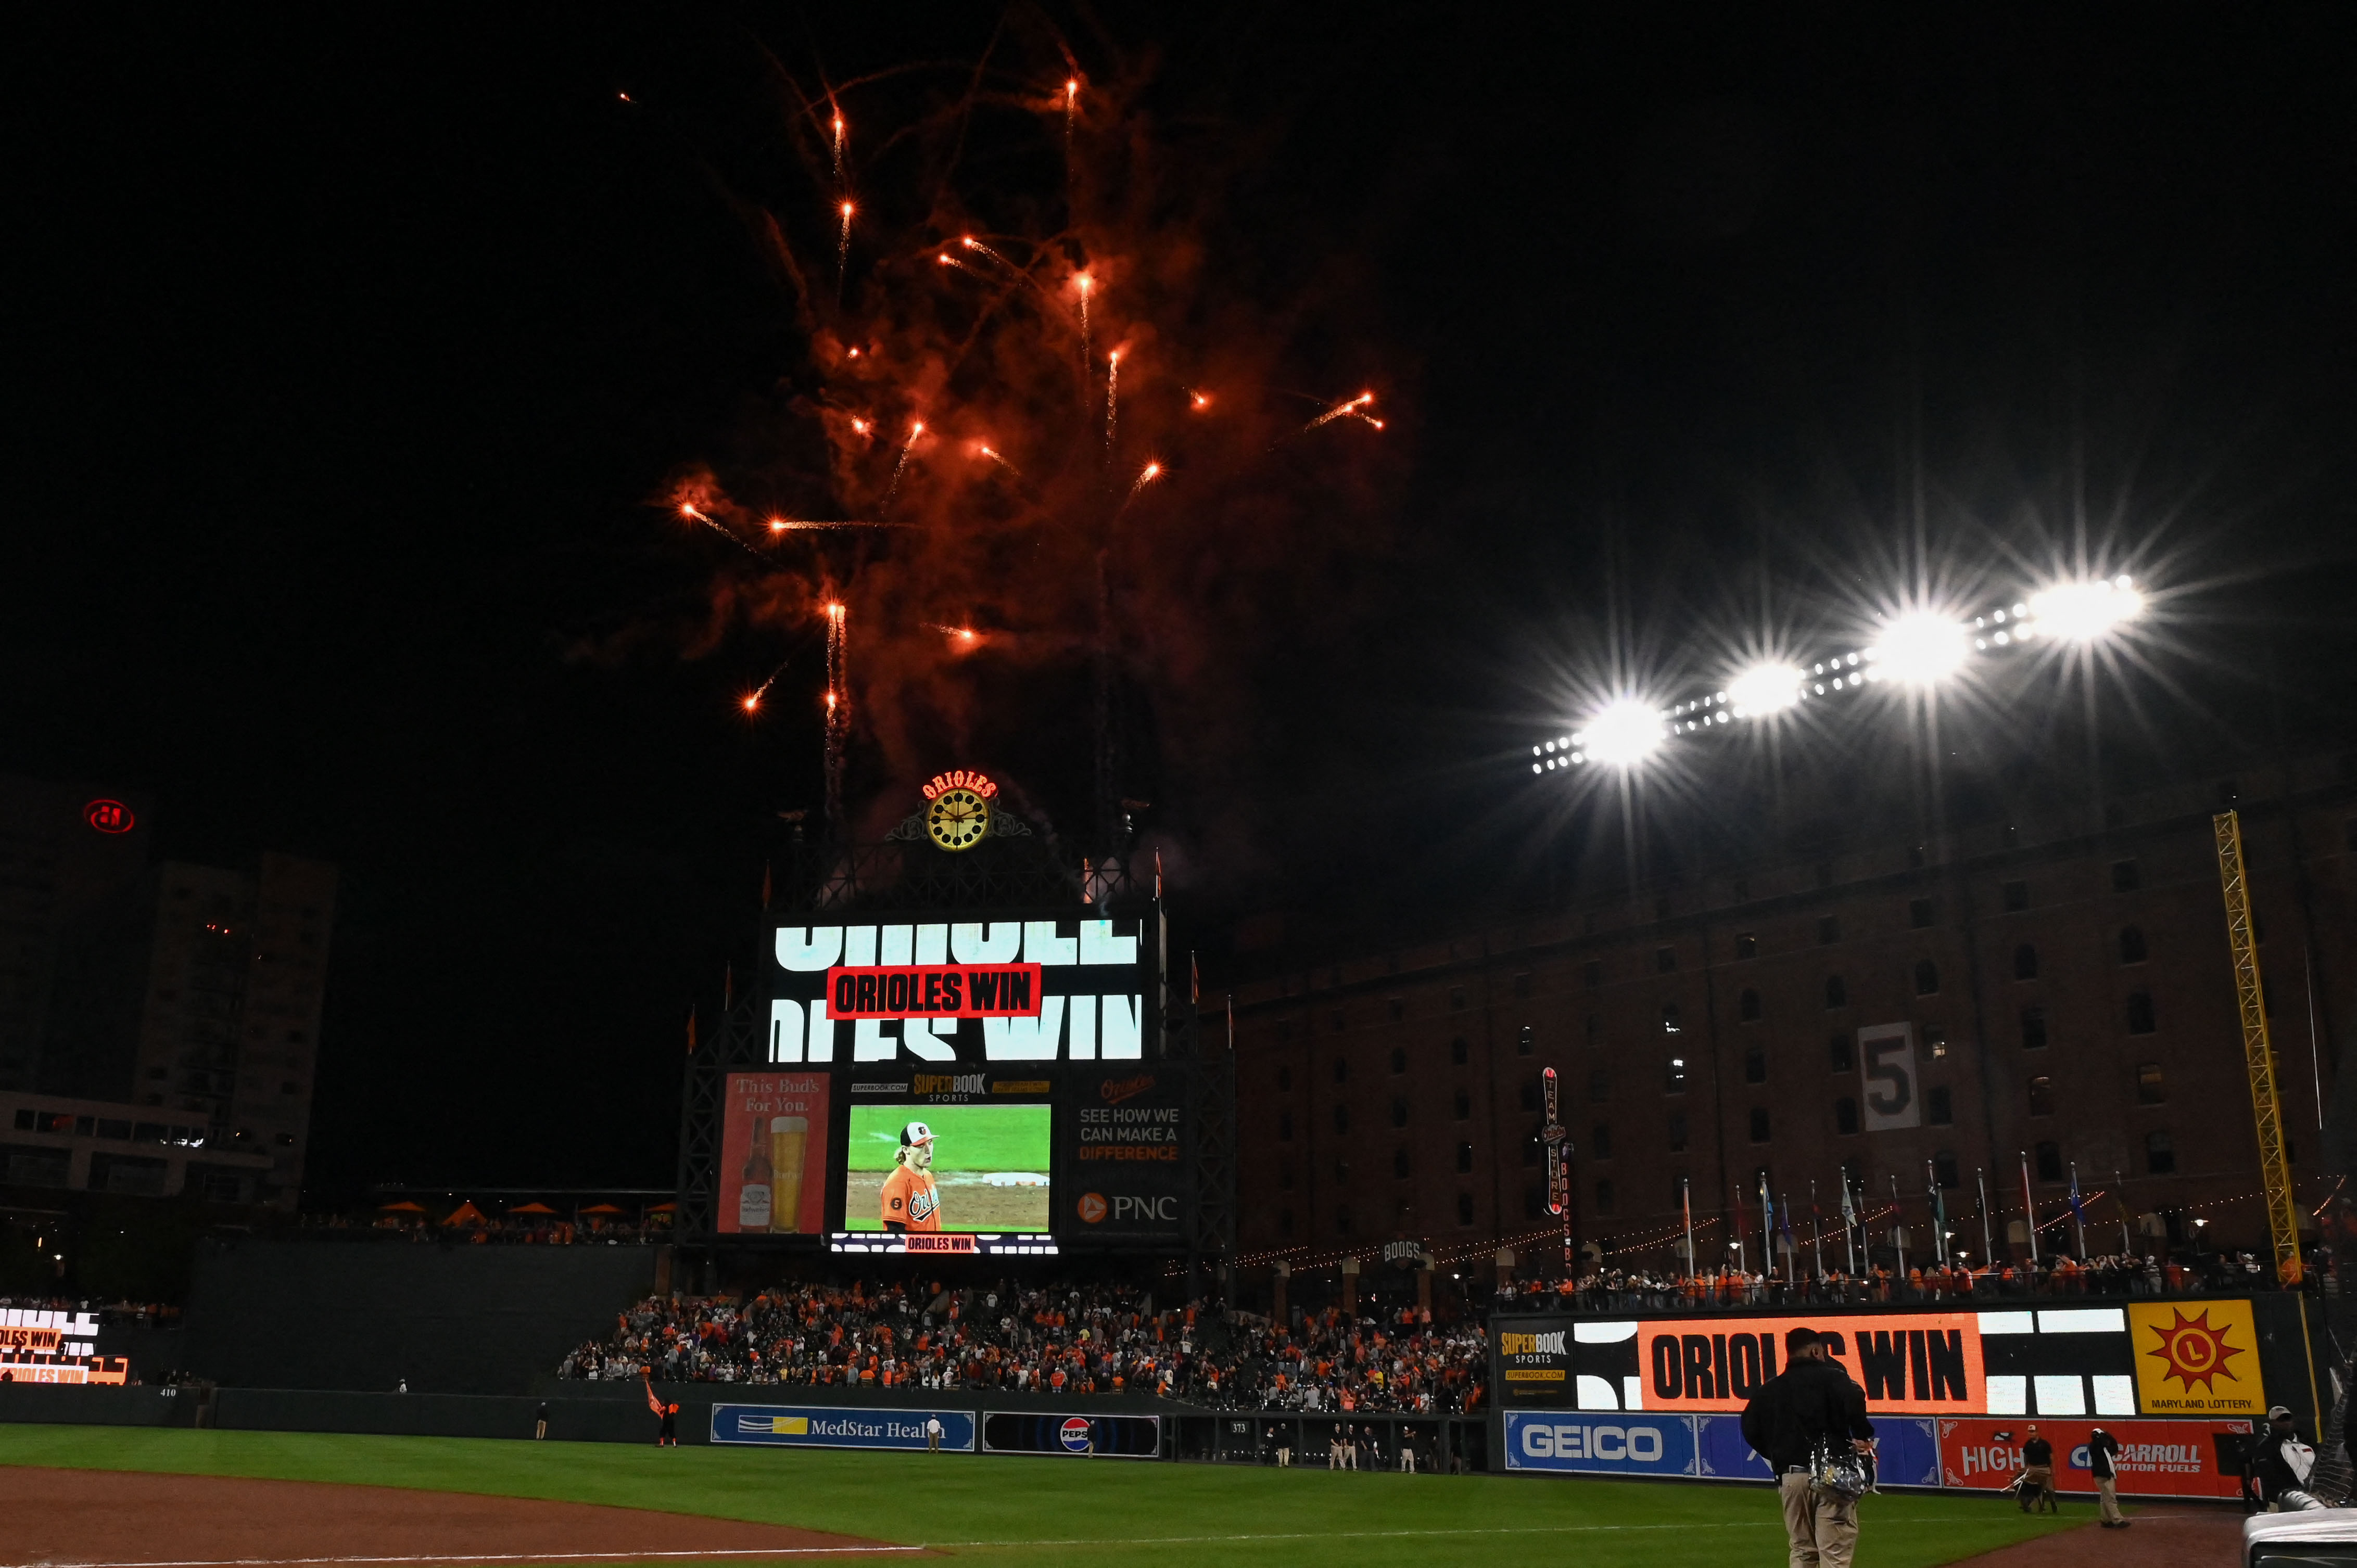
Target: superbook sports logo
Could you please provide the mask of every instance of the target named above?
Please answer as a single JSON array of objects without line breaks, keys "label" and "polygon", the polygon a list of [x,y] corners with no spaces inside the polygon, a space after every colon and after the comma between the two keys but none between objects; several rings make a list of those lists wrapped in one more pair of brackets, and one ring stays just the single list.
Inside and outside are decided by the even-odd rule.
[{"label": "superbook sports logo", "polygon": [[1566,1331],[1559,1330],[1537,1334],[1505,1332],[1500,1334],[1500,1348],[1501,1355],[1566,1355]]}]

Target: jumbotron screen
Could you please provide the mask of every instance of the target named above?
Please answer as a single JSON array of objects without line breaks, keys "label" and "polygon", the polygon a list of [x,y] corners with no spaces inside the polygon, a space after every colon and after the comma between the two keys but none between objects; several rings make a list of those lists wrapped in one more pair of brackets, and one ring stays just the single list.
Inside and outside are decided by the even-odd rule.
[{"label": "jumbotron screen", "polygon": [[1049,1104],[899,1103],[851,1105],[845,1148],[844,1226],[845,1231],[972,1234],[1044,1234],[1053,1229],[1053,1107]]}]

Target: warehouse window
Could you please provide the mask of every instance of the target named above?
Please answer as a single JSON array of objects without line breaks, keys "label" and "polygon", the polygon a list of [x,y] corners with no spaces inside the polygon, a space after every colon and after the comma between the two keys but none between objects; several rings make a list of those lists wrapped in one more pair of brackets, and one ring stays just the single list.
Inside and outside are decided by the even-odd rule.
[{"label": "warehouse window", "polygon": [[1292,1211],[1288,1208],[1281,1210],[1278,1219],[1278,1226],[1281,1236],[1291,1237],[1294,1228],[1294,1216]]},{"label": "warehouse window", "polygon": [[1539,1088],[1534,1082],[1525,1081],[1520,1087],[1519,1092],[1522,1110],[1525,1112],[1536,1112],[1539,1108]]},{"label": "warehouse window", "polygon": [[1953,1122],[1952,1090],[1948,1086],[1932,1086],[1926,1091],[1926,1121],[1932,1125],[1948,1125]]},{"label": "warehouse window", "polygon": [[1456,1164],[1458,1173],[1470,1173],[1474,1167],[1474,1145],[1469,1142],[1459,1142],[1456,1151]]},{"label": "warehouse window", "polygon": [[2140,869],[2137,860],[2128,859],[2112,863],[2111,869],[2112,888],[2115,892],[2136,891],[2141,885]]},{"label": "warehouse window", "polygon": [[1757,956],[1757,934],[1750,932],[1738,933],[1735,939],[1735,956],[1738,959],[1751,959]]},{"label": "warehouse window", "polygon": [[2128,1032],[2132,1034],[2149,1034],[2158,1031],[2152,998],[2148,993],[2140,991],[2129,993],[2126,1003],[2126,1020]]},{"label": "warehouse window", "polygon": [[1350,1206],[1345,1204],[1338,1207],[1336,1211],[1335,1229],[1338,1234],[1345,1236],[1351,1235],[1352,1231],[1352,1217]]},{"label": "warehouse window", "polygon": [[1456,1066],[1464,1066],[1468,1064],[1469,1054],[1468,1044],[1463,1036],[1451,1038],[1450,1047],[1450,1062]]},{"label": "warehouse window", "polygon": [[2039,1006],[2023,1007],[2020,1015],[2020,1032],[2022,1047],[2026,1049],[2042,1049],[2048,1045],[2048,1030],[2045,1010]]},{"label": "warehouse window", "polygon": [[1394,1127],[1405,1127],[1409,1119],[1409,1102],[1404,1098],[1394,1098],[1392,1106],[1392,1121]]},{"label": "warehouse window", "polygon": [[2059,1181],[2063,1178],[2063,1164],[2059,1144],[2052,1141],[2045,1141],[2035,1144],[2034,1158],[2038,1180]]},{"label": "warehouse window", "polygon": [[1395,1150],[1393,1165],[1395,1179],[1406,1179],[1410,1174],[1410,1155],[1405,1147]]},{"label": "warehouse window", "polygon": [[1462,1226],[1470,1226],[1474,1220],[1474,1200],[1470,1193],[1459,1193],[1457,1203],[1458,1223]]},{"label": "warehouse window", "polygon": [[1588,1096],[1592,1102],[1603,1102],[1609,1101],[1610,1089],[1610,1075],[1608,1069],[1599,1068],[1590,1072],[1587,1082]]},{"label": "warehouse window", "polygon": [[1391,1053],[1390,1063],[1392,1073],[1395,1075],[1404,1074],[1407,1068],[1407,1056],[1404,1048],[1394,1047]]},{"label": "warehouse window", "polygon": [[1680,1094],[1685,1091],[1687,1080],[1686,1065],[1684,1057],[1671,1057],[1666,1059],[1664,1070],[1664,1093]]},{"label": "warehouse window", "polygon": [[1534,1184],[1524,1187],[1525,1218],[1529,1219],[1536,1219],[1544,1216],[1546,1209],[1544,1192],[1542,1186]]},{"label": "warehouse window", "polygon": [[1855,1135],[1860,1130],[1857,1107],[1854,1098],[1841,1097],[1835,1101],[1835,1131],[1839,1135]]},{"label": "warehouse window", "polygon": [[1770,1113],[1765,1107],[1754,1107],[1749,1111],[1749,1139],[1753,1144],[1770,1142]]},{"label": "warehouse window", "polygon": [[1585,984],[1591,988],[1599,987],[1603,980],[1603,967],[1600,961],[1592,960],[1585,962],[1583,966],[1583,980]]},{"label": "warehouse window", "polygon": [[1608,1159],[1611,1157],[1611,1129],[1609,1123],[1597,1123],[1592,1126],[1589,1149],[1591,1159]]},{"label": "warehouse window", "polygon": [[1469,1095],[1467,1091],[1460,1090],[1455,1095],[1453,1104],[1454,1118],[1460,1121],[1469,1120],[1470,1115],[1471,1102]]},{"label": "warehouse window", "polygon": [[1289,1091],[1292,1087],[1292,1076],[1288,1066],[1280,1066],[1277,1071],[1277,1087],[1282,1091]]},{"label": "warehouse window", "polygon": [[1332,1063],[1332,1077],[1336,1083],[1345,1082],[1348,1077],[1349,1066],[1347,1058],[1337,1057]]},{"label": "warehouse window", "polygon": [[2003,884],[2001,889],[2002,907],[2006,912],[2018,912],[2025,910],[2029,907],[2029,889],[2027,881],[2016,880]]},{"label": "warehouse window", "polygon": [[1855,1065],[1852,1047],[1852,1038],[1846,1032],[1832,1034],[1828,1038],[1828,1055],[1830,1070],[1836,1073],[1844,1073],[1853,1070]]},{"label": "warehouse window", "polygon": [[1334,1131],[1338,1133],[1347,1133],[1349,1123],[1348,1106],[1337,1103],[1333,1108],[1332,1118]]},{"label": "warehouse window", "polygon": [[1943,1189],[1955,1189],[1961,1186],[1959,1162],[1953,1153],[1946,1151],[1935,1152],[1932,1162],[1935,1185]]},{"label": "warehouse window", "polygon": [[1609,1214],[1613,1211],[1614,1200],[1613,1182],[1609,1178],[1599,1178],[1594,1185],[1594,1208],[1598,1214]]},{"label": "warehouse window", "polygon": [[1672,946],[1663,945],[1656,950],[1656,972],[1664,973],[1674,972],[1678,967],[1675,949]]},{"label": "warehouse window", "polygon": [[1933,903],[1929,897],[1920,897],[1909,901],[1910,925],[1915,929],[1929,929],[1933,923]]},{"label": "warehouse window", "polygon": [[2135,965],[2146,962],[2148,957],[2147,941],[2139,928],[2129,926],[2121,929],[2118,939],[2120,962],[2124,965]]},{"label": "warehouse window", "polygon": [[1290,1111],[1280,1111],[1278,1118],[1278,1134],[1280,1141],[1291,1141],[1294,1135],[1292,1115]]},{"label": "warehouse window", "polygon": [[1746,1082],[1753,1084],[1764,1083],[1767,1079],[1767,1059],[1764,1046],[1756,1040],[1747,1046],[1744,1054],[1744,1075]]},{"label": "warehouse window", "polygon": [[1938,969],[1933,961],[1927,958],[1917,961],[1913,970],[1913,979],[1915,991],[1918,995],[1936,994],[1940,988]]},{"label": "warehouse window", "polygon": [[1747,988],[1739,993],[1738,1009],[1738,1022],[1759,1022],[1762,1015],[1762,1004],[1760,993],[1755,989]]},{"label": "warehouse window", "polygon": [[1534,1047],[1534,1031],[1533,1026],[1525,1025],[1520,1028],[1516,1047],[1517,1055],[1526,1057],[1532,1055]]},{"label": "warehouse window", "polygon": [[1839,941],[1839,924],[1837,917],[1829,915],[1820,917],[1817,922],[1817,936],[1820,945],[1832,945]]},{"label": "warehouse window", "polygon": [[1539,1165],[1544,1153],[1543,1142],[1539,1133],[1534,1129],[1525,1138],[1523,1148],[1523,1162],[1526,1168]]},{"label": "warehouse window", "polygon": [[2138,1065],[2136,1072],[2137,1099],[2139,1103],[2152,1105],[2166,1103],[2167,1097],[2163,1069],[2159,1063],[2148,1062]]},{"label": "warehouse window", "polygon": [[1527,971],[1516,973],[1512,978],[1512,992],[1515,997],[1525,997],[1531,994],[1533,988],[1533,974]]},{"label": "warehouse window", "polygon": [[2170,1135],[2167,1131],[2158,1130],[2147,1133],[2145,1141],[2147,1167],[2148,1175],[2167,1175],[2175,1173],[2176,1164]]},{"label": "warehouse window", "polygon": [[2038,950],[2032,945],[2025,942],[2016,946],[2013,961],[2014,977],[2018,981],[2033,981],[2039,978],[2040,967]]},{"label": "warehouse window", "polygon": [[1824,988],[1824,1004],[1827,1010],[1837,1010],[1847,1006],[1846,982],[1841,976],[1829,976],[1825,981]]},{"label": "warehouse window", "polygon": [[2054,1106],[2051,1078],[2044,1075],[2032,1076],[2028,1082],[2028,1096],[2029,1114],[2033,1117],[2050,1116],[2053,1113]]},{"label": "warehouse window", "polygon": [[1680,1011],[1676,1004],[1663,1004],[1662,1010],[1662,1026],[1663,1034],[1675,1035],[1681,1032]]},{"label": "warehouse window", "polygon": [[1451,987],[1448,993],[1448,1005],[1453,1010],[1462,1010],[1468,1004],[1464,987]]},{"label": "warehouse window", "polygon": [[1674,1113],[1668,1118],[1667,1126],[1668,1146],[1671,1152],[1684,1152],[1687,1143],[1687,1124],[1685,1116],[1682,1113]]}]

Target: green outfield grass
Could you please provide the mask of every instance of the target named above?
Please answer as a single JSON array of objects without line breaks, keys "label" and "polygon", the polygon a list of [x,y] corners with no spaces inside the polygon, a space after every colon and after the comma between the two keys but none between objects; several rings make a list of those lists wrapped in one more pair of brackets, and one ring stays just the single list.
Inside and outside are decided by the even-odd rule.
[{"label": "green outfield grass", "polygon": [[1049,1170],[1052,1108],[1041,1105],[856,1105],[850,1108],[847,1138],[848,1169],[888,1172],[894,1165],[900,1129],[912,1119],[927,1122],[935,1133],[934,1169],[940,1172],[1034,1172],[1045,1176]]},{"label": "green outfield grass", "polygon": [[[0,1463],[354,1483],[638,1507],[786,1524],[912,1544],[985,1563],[1103,1564],[1117,1547],[1119,1568],[1177,1568],[1183,1564],[1268,1564],[1272,1568],[1393,1568],[1573,1559],[1584,1568],[1713,1568],[1782,1564],[1786,1552],[1774,1498],[1765,1487],[1536,1478],[1411,1477],[1153,1463],[698,1447],[67,1426],[0,1425]],[[1863,1499],[1860,1568],[1928,1568],[2093,1519],[2091,1506],[2072,1501],[2060,1519],[2023,1515],[2004,1498],[1891,1495]]]}]

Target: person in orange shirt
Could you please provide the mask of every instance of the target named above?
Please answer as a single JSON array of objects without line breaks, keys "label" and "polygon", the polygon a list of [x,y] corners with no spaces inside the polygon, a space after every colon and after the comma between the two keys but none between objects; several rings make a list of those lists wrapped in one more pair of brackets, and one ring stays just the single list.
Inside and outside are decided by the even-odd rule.
[{"label": "person in orange shirt", "polygon": [[893,1232],[932,1232],[940,1230],[939,1196],[932,1172],[934,1134],[927,1123],[913,1121],[901,1129],[895,1169],[888,1176],[881,1191],[881,1219],[885,1230]]}]

